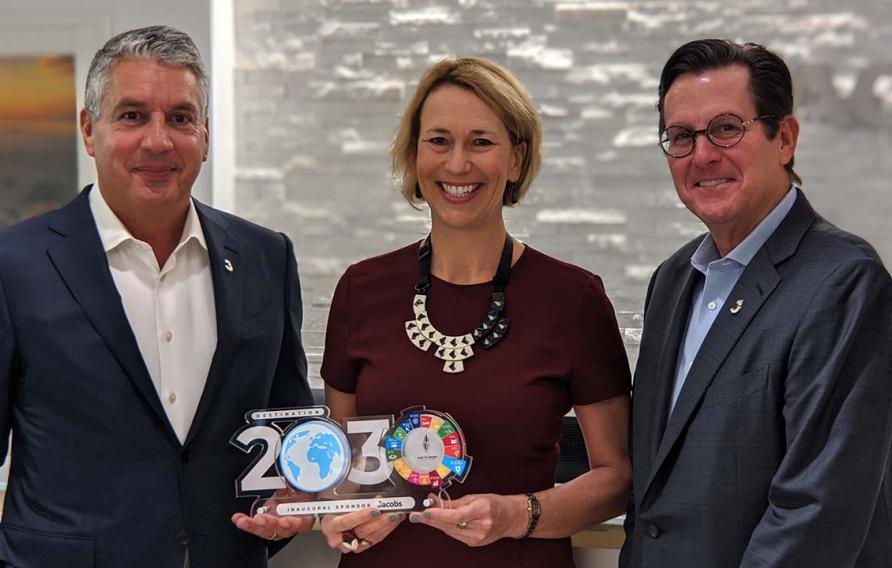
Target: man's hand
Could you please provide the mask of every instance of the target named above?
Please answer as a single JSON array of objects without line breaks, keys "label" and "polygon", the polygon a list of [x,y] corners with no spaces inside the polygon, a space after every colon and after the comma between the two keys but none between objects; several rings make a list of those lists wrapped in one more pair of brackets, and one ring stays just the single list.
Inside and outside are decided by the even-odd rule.
[{"label": "man's hand", "polygon": [[[241,530],[255,535],[266,540],[275,541],[290,538],[299,533],[309,532],[315,521],[314,516],[280,516],[272,512],[257,513],[253,517],[240,512],[234,514],[231,518],[232,522]],[[312,495],[295,491],[290,489],[284,489],[276,492],[265,504],[268,509],[274,511],[277,504],[307,501],[313,498]]]}]

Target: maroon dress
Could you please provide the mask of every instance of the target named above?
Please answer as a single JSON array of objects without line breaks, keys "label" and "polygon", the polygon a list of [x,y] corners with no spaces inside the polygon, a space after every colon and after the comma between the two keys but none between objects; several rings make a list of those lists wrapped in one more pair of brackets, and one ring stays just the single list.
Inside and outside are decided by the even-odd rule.
[{"label": "maroon dress", "polygon": [[[415,347],[406,335],[405,322],[414,318],[412,303],[418,274],[417,243],[399,250],[352,265],[339,281],[331,306],[321,375],[327,384],[339,391],[356,394],[357,415],[400,414],[402,409],[422,404],[451,414],[462,428],[473,463],[465,484],[453,484],[447,492],[454,498],[473,493],[519,494],[552,488],[559,455],[559,434],[562,418],[573,405],[585,405],[628,392],[631,386],[628,364],[613,310],[599,278],[587,271],[552,258],[527,246],[511,270],[504,315],[510,319],[510,328],[503,341],[488,352],[475,346],[476,355],[464,361],[464,373],[446,374],[441,360]],[[573,567],[570,539],[502,539],[486,546],[471,548],[434,528],[405,521],[383,541],[362,554],[344,554],[341,567],[450,566],[463,567]],[[427,306],[431,322],[442,334],[454,335],[466,334],[479,324],[491,302],[492,284],[454,285],[432,276]]]}]

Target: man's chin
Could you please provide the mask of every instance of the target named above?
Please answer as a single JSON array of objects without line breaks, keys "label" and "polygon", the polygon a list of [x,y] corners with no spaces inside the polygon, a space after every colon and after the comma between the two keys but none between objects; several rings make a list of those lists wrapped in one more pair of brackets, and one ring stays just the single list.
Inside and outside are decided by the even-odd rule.
[{"label": "man's chin", "polygon": [[148,184],[140,183],[132,188],[131,194],[134,200],[144,206],[155,207],[165,207],[174,206],[179,203],[188,199],[189,191],[183,191],[176,183],[158,184]]}]

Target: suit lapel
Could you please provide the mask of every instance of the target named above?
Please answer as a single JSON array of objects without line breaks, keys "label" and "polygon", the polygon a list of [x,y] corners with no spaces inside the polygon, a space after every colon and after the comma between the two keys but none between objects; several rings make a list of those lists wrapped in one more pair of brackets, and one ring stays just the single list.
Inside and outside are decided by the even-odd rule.
[{"label": "suit lapel", "polygon": [[652,415],[656,417],[650,455],[655,455],[663,435],[668,416],[670,398],[674,386],[679,348],[682,341],[691,310],[693,290],[701,275],[687,262],[676,267],[673,281],[679,282],[681,286],[676,287],[671,297],[665,300],[668,306],[674,307],[665,333],[658,366],[656,391],[658,395],[657,401],[658,407],[653,409]]},{"label": "suit lapel", "polygon": [[[659,470],[686,427],[692,419],[706,391],[730,352],[735,346],[765,302],[782,280],[776,268],[794,253],[803,236],[817,217],[803,194],[799,191],[794,206],[779,227],[752,259],[729,295],[719,315],[712,325],[691,366],[658,448],[644,492],[649,488]],[[741,308],[736,314],[730,311],[739,300],[743,301]],[[677,351],[681,339],[679,334],[672,344]],[[666,352],[662,356],[669,358]]]},{"label": "suit lapel", "polygon": [[210,367],[205,387],[185,442],[186,445],[193,440],[203,423],[223,387],[225,372],[240,336],[245,279],[247,272],[235,241],[228,233],[228,224],[225,218],[216,211],[195,200],[195,204],[208,246],[214,293],[217,330],[217,345]]},{"label": "suit lapel", "polygon": [[135,387],[164,425],[169,435],[173,440],[177,439],[168,421],[135,339],[109,268],[107,258],[92,215],[88,199],[89,185],[72,203],[59,211],[49,224],[49,228],[64,238],[48,249],[47,253],[60,276],[87,317]]}]

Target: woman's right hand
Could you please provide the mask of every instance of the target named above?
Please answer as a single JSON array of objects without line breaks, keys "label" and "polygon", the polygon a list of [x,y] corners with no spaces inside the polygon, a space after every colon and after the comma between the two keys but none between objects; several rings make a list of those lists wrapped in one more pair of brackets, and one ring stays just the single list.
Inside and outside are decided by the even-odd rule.
[{"label": "woman's right hand", "polygon": [[320,524],[321,531],[325,536],[329,546],[344,553],[362,553],[383,540],[406,518],[406,514],[401,512],[393,512],[383,513],[375,508],[338,515],[325,515]]}]

